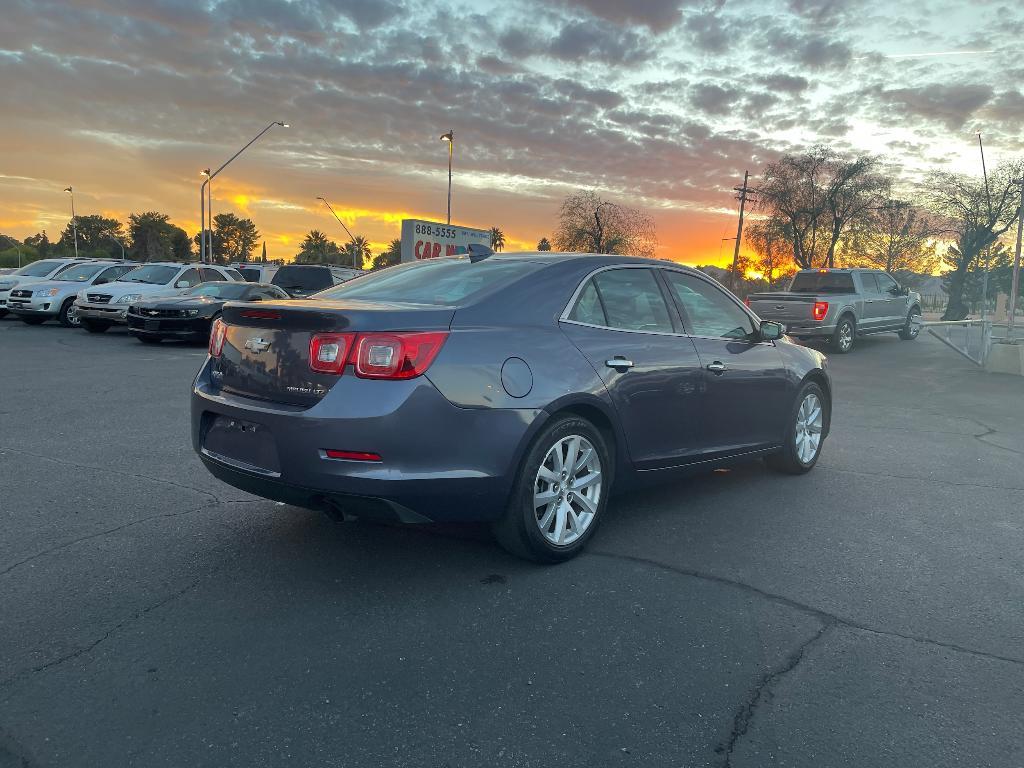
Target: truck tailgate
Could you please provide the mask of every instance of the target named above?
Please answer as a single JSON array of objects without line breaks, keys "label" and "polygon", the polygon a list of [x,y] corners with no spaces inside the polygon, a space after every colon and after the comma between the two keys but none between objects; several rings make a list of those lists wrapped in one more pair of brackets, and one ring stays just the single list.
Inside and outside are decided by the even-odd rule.
[{"label": "truck tailgate", "polygon": [[816,294],[773,293],[775,294],[753,294],[748,298],[749,306],[760,318],[785,323],[794,323],[813,322],[812,312],[814,304],[818,298]]}]

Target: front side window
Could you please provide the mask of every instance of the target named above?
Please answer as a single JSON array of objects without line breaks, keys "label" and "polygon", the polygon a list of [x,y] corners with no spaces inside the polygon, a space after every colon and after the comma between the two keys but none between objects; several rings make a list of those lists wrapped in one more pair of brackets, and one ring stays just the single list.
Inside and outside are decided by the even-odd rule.
[{"label": "front side window", "polygon": [[882,293],[895,293],[897,288],[897,284],[889,275],[882,273],[874,273],[874,276],[878,282],[879,292]]},{"label": "front side window", "polygon": [[687,332],[696,336],[739,339],[747,338],[753,331],[753,323],[747,314],[722,290],[708,282],[680,272],[666,271],[665,274],[673,294],[677,300],[683,313]]},{"label": "front side window", "polygon": [[127,265],[119,265],[117,266],[109,267],[99,274],[94,282],[94,285],[99,285],[111,282],[119,279],[128,272],[135,268]]},{"label": "front side window", "polygon": [[199,270],[192,268],[187,270],[179,277],[175,281],[176,287],[179,283],[186,282],[190,288],[200,283],[200,275]]},{"label": "front side window", "polygon": [[73,264],[68,267],[61,270],[55,275],[55,279],[72,282],[85,282],[95,275],[102,267],[102,265],[92,264]]},{"label": "front side window", "polygon": [[599,273],[592,279],[606,318],[607,326],[615,329],[639,331],[670,332],[674,330],[668,308],[653,272],[646,268],[622,268]]}]

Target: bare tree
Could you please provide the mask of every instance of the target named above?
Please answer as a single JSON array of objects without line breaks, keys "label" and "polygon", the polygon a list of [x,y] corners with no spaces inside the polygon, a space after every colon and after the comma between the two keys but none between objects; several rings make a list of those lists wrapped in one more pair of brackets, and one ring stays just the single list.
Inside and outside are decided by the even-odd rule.
[{"label": "bare tree", "polygon": [[1024,161],[1002,164],[989,174],[988,187],[981,179],[945,172],[936,173],[930,184],[929,205],[943,222],[943,233],[956,239],[955,246],[949,249],[945,260],[952,270],[948,276],[949,301],[943,320],[958,320],[966,317],[968,308],[964,300],[964,289],[968,276],[976,266],[983,251],[994,244],[1016,221],[1019,211],[1018,180],[1024,172]]},{"label": "bare tree", "polygon": [[932,273],[939,262],[935,241],[941,229],[927,212],[909,202],[890,197],[871,210],[855,224],[844,244],[844,264],[851,266],[865,266],[884,270],[889,273],[904,271],[919,273]]},{"label": "bare tree", "polygon": [[878,159],[871,156],[862,156],[849,161],[834,159],[827,164],[830,175],[825,191],[825,207],[830,227],[828,248],[826,254],[826,266],[834,268],[836,247],[849,228],[870,215],[871,210],[879,205],[888,189],[890,183],[877,173]]},{"label": "bare tree", "polygon": [[648,215],[639,210],[623,206],[603,199],[593,190],[581,190],[565,198],[560,210],[557,228],[553,236],[553,243],[556,249],[561,251],[603,253],[653,257],[657,243],[654,222]]}]

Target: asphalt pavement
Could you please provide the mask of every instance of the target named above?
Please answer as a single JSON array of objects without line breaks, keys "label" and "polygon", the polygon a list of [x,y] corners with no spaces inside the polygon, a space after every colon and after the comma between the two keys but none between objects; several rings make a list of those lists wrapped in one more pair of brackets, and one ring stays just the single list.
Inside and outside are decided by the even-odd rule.
[{"label": "asphalt pavement", "polygon": [[187,417],[189,384],[206,351],[187,345],[144,346],[117,329],[101,336],[51,326],[31,327],[7,317],[0,330],[0,766],[666,766],[858,766],[1022,766],[1024,758],[1024,379],[985,373],[926,335],[911,343],[889,336],[865,340],[851,355],[831,357],[835,388],[833,431],[815,471],[801,478],[776,475],[757,463],[618,498],[586,554],[567,564],[544,568],[506,556],[479,528],[419,529],[332,522],[320,514],[257,499],[214,480],[191,452]]}]

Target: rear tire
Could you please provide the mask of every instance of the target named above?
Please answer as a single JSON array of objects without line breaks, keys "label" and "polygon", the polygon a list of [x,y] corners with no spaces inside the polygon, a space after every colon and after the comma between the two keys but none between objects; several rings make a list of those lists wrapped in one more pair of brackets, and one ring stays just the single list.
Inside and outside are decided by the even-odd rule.
[{"label": "rear tire", "polygon": [[108,330],[111,324],[106,321],[102,321],[82,319],[81,322],[81,326],[87,331],[91,333],[102,333]]},{"label": "rear tire", "polygon": [[46,317],[30,316],[21,316],[20,319],[25,323],[33,326],[40,325],[45,321]]},{"label": "rear tire", "polygon": [[824,441],[824,428],[829,423],[831,403],[820,386],[813,382],[806,382],[800,389],[791,412],[782,449],[779,452],[766,457],[766,463],[773,470],[789,474],[804,474],[814,467],[819,457]]},{"label": "rear tire", "polygon": [[856,325],[854,319],[848,315],[843,315],[839,320],[837,327],[830,340],[830,344],[833,350],[840,354],[844,354],[848,353],[853,349],[856,332]]},{"label": "rear tire", "polygon": [[904,328],[899,333],[900,340],[912,340],[916,339],[920,332],[920,324],[921,312],[919,308],[913,307],[908,314]]},{"label": "rear tire", "polygon": [[66,300],[62,305],[58,315],[58,320],[63,327],[79,327],[81,324],[77,311],[74,307],[75,300],[73,297]]},{"label": "rear tire", "polygon": [[[604,437],[590,422],[577,416],[568,415],[556,419],[544,427],[526,452],[516,476],[505,513],[492,527],[493,533],[502,547],[514,555],[541,563],[563,562],[579,554],[596,530],[604,513],[611,488],[611,456]],[[573,467],[569,468],[566,463],[571,459]]]}]

